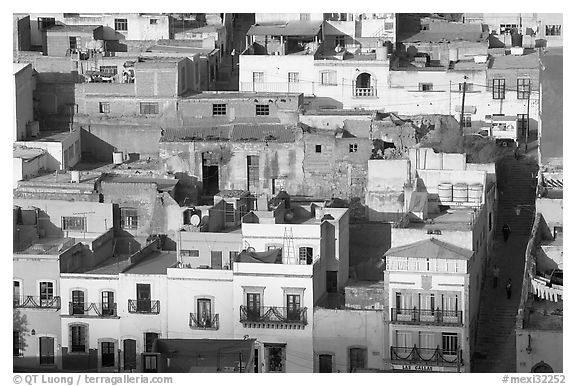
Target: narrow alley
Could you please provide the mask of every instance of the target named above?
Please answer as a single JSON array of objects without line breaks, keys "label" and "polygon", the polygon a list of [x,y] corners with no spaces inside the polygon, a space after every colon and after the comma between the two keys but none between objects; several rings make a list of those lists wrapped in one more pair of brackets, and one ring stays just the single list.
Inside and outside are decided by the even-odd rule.
[{"label": "narrow alley", "polygon": [[[480,314],[477,335],[477,344],[472,363],[472,372],[495,372],[500,373],[516,371],[516,356],[514,328],[516,315],[519,304],[524,262],[524,256],[534,216],[535,190],[535,179],[538,168],[536,161],[530,157],[521,157],[519,161],[507,156],[498,168],[498,185],[500,192],[498,207],[497,236],[491,262],[481,295]],[[500,274],[497,288],[492,287],[492,267],[495,262],[499,266]],[[511,230],[510,237],[506,243],[503,239],[501,229],[507,223]],[[512,297],[508,300],[505,287],[508,279],[512,279]]]}]

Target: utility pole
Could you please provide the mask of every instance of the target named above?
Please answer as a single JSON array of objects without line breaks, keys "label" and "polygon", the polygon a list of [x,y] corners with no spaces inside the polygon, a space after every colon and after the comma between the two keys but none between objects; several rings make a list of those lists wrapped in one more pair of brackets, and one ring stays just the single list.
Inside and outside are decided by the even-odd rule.
[{"label": "utility pole", "polygon": [[464,76],[464,80],[462,88],[462,102],[461,107],[460,124],[460,128],[463,132],[464,122],[464,110],[465,102],[466,84],[467,76]]},{"label": "utility pole", "polygon": [[530,108],[530,100],[531,88],[531,84],[530,84],[528,92],[527,109],[527,115],[525,131],[525,153],[527,153],[528,149],[529,126],[530,120],[529,116]]},{"label": "utility pole", "polygon": [[449,82],[449,110],[448,115],[451,115],[451,79]]}]

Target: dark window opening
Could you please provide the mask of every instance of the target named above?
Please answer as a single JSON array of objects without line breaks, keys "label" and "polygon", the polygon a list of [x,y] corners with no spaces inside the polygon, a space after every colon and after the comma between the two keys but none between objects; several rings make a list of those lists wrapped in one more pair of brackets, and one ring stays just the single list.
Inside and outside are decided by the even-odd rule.
[{"label": "dark window opening", "polygon": [[86,327],[82,326],[74,325],[76,326],[71,326],[71,352],[86,352]]},{"label": "dark window opening", "polygon": [[115,365],[115,346],[114,342],[102,342],[101,345],[101,366],[104,367],[114,367]]},{"label": "dark window opening", "polygon": [[127,19],[115,19],[114,24],[115,22],[115,30],[118,31],[128,31],[128,23]]},{"label": "dark window opening", "polygon": [[315,152],[317,153],[321,153],[322,151],[322,145],[315,145]]},{"label": "dark window opening", "polygon": [[153,352],[153,346],[157,339],[158,339],[159,335],[158,333],[148,332],[146,333],[145,334],[145,352]]},{"label": "dark window opening", "polygon": [[227,113],[227,105],[225,104],[213,104],[212,106],[213,116],[225,116]]},{"label": "dark window opening", "polygon": [[270,115],[270,107],[269,105],[265,105],[260,104],[256,105],[256,116],[266,116]]}]

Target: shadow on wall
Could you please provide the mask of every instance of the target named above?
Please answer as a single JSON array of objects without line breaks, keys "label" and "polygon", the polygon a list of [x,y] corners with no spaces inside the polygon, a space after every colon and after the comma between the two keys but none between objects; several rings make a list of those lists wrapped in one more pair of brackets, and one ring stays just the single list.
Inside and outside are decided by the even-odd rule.
[{"label": "shadow on wall", "polygon": [[112,145],[96,136],[90,132],[90,127],[86,128],[80,127],[81,131],[82,155],[82,160],[90,162],[91,161],[98,162],[96,161],[112,162],[112,155],[115,149]]},{"label": "shadow on wall", "polygon": [[181,205],[193,205],[199,201],[202,185],[198,178],[190,175],[184,172],[177,172],[173,175],[179,180],[174,195],[174,199]]},{"label": "shadow on wall", "polygon": [[88,371],[92,372],[96,372],[98,368],[98,349],[89,349],[89,352],[84,354],[82,353],[72,353],[68,354],[68,348],[63,346],[62,351],[62,368],[69,371],[80,370]]},{"label": "shadow on wall", "polygon": [[40,129],[48,129],[52,130],[67,129],[75,112],[75,84],[78,80],[78,73],[75,71],[64,72],[64,68],[61,72],[43,72],[39,71],[36,80],[36,89],[34,90],[33,99],[34,119],[40,121]]},{"label": "shadow on wall", "polygon": [[382,280],[382,258],[384,253],[390,248],[391,242],[391,224],[387,223],[363,223],[359,224],[350,224],[350,230],[349,245],[350,249],[349,262],[351,270],[351,274],[357,280]]},{"label": "shadow on wall", "polygon": [[322,110],[343,109],[343,103],[332,98],[328,97],[315,97],[307,100],[304,104],[304,110]]}]

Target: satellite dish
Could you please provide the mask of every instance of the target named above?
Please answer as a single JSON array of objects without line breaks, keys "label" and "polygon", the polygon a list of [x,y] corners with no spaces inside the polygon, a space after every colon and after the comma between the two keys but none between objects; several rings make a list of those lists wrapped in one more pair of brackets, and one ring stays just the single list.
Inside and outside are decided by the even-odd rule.
[{"label": "satellite dish", "polygon": [[198,226],[199,225],[201,220],[199,216],[196,214],[195,214],[191,216],[190,220],[190,224],[196,226]]},{"label": "satellite dish", "polygon": [[255,248],[250,246],[250,247],[247,248],[247,252],[251,252],[249,253],[255,252]]}]

